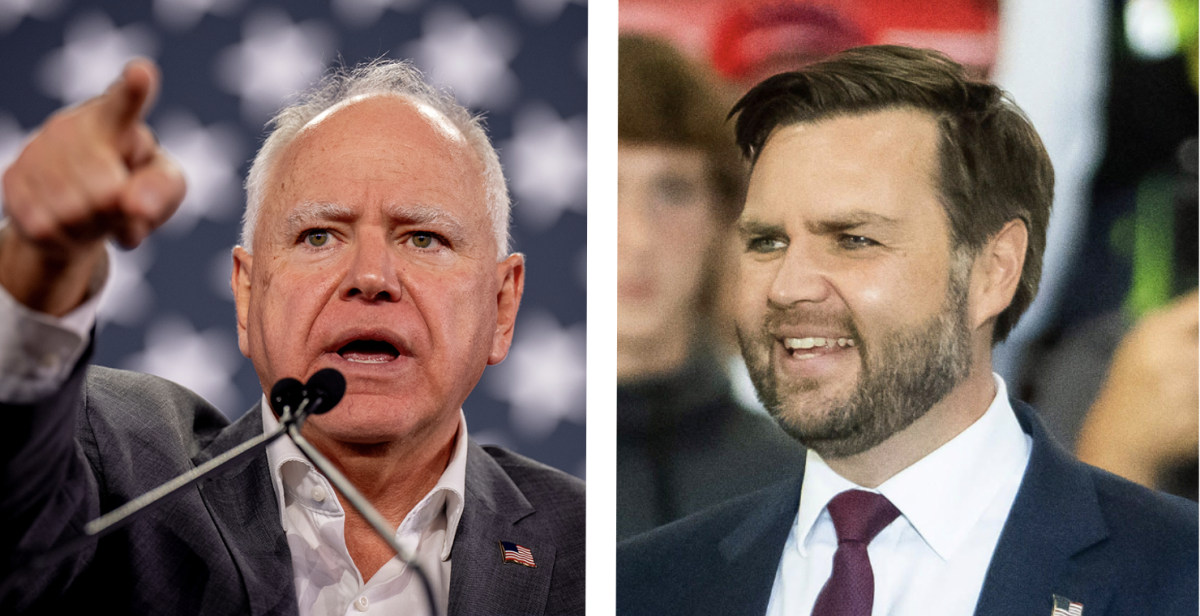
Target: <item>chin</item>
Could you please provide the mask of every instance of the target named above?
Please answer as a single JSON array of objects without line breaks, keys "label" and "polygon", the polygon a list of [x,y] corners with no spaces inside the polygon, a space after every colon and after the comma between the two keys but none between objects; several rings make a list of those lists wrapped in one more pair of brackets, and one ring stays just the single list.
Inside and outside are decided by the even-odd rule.
[{"label": "chin", "polygon": [[306,422],[328,438],[348,443],[369,444],[391,442],[415,437],[419,438],[437,430],[438,426],[447,418],[449,414],[433,412],[427,409],[406,409],[403,401],[376,396],[348,396],[334,409],[326,414],[310,417]]}]

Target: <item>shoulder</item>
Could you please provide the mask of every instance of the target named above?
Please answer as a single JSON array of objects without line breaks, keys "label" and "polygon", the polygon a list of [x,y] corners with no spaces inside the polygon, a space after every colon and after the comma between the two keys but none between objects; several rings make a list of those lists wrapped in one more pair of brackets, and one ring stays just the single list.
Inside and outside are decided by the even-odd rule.
[{"label": "shoulder", "polygon": [[1130,550],[1148,553],[1169,554],[1185,551],[1195,557],[1200,526],[1200,513],[1196,503],[1170,494],[1149,489],[1097,468],[1084,465],[1093,479],[1100,510],[1114,540],[1127,543]]},{"label": "shoulder", "polygon": [[502,471],[512,482],[535,509],[543,513],[550,512],[579,513],[581,523],[586,503],[585,481],[564,472],[498,446],[487,445],[480,448]]},{"label": "shoulder", "polygon": [[230,423],[226,416],[196,393],[169,380],[146,374],[91,365],[87,372],[80,412],[77,419],[77,436],[92,459],[105,452],[136,462],[139,452],[154,452],[174,458],[188,460],[221,433]]},{"label": "shoulder", "polygon": [[622,542],[618,547],[617,564],[618,612],[625,614],[667,614],[682,613],[705,604],[714,612],[737,613],[736,606],[726,605],[732,596],[744,594],[757,598],[764,584],[771,580],[798,507],[799,480],[789,480],[734,499]]},{"label": "shoulder", "polygon": [[710,559],[715,552],[715,546],[723,539],[729,536],[745,522],[752,512],[759,511],[770,502],[778,500],[778,493],[785,484],[778,484],[768,488],[741,496],[626,540],[618,545],[618,576],[637,578],[669,563],[682,567],[701,566]]}]

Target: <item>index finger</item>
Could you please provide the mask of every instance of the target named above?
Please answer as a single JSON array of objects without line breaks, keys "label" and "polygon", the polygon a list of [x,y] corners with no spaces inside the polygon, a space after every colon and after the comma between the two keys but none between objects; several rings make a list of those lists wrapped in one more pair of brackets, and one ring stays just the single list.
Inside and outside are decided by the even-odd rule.
[{"label": "index finger", "polygon": [[112,83],[103,94],[98,97],[99,109],[104,118],[114,130],[119,131],[142,118],[157,98],[161,79],[157,66],[150,60],[143,58],[135,58],[126,65],[120,78]]}]

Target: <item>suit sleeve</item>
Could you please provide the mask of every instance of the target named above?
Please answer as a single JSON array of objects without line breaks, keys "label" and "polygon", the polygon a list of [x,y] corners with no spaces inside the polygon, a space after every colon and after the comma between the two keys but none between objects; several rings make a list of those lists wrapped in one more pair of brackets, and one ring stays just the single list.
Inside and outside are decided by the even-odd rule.
[{"label": "suit sleeve", "polygon": [[[18,613],[34,606],[42,599],[52,599],[62,594],[82,570],[95,551],[92,546],[36,569],[31,566],[30,559],[81,535],[84,524],[99,515],[99,498],[96,479],[76,437],[76,423],[83,407],[83,388],[92,346],[84,345],[63,375],[49,374],[31,381],[14,369],[10,353],[0,368],[8,384],[25,383],[15,398],[9,397],[0,402],[0,414],[5,426],[0,432],[0,613]],[[39,365],[35,355],[26,365]],[[13,339],[8,338],[8,350],[12,350]],[[0,329],[13,326],[9,323],[0,324]]]}]

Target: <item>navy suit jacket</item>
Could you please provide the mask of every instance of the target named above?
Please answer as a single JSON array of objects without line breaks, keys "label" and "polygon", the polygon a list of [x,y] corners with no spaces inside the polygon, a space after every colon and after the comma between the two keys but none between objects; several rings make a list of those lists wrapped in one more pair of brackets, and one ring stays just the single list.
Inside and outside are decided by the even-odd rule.
[{"label": "navy suit jacket", "polygon": [[[1050,439],[1032,407],[1014,400],[1016,415],[1033,442],[1029,465],[991,561],[977,605],[975,616],[1050,616],[1054,594],[1084,605],[1084,616],[1164,614],[1190,616],[1197,614],[1197,569],[1198,513],[1196,503],[1147,489],[1075,460]],[[623,616],[688,614],[746,615],[765,614],[785,542],[797,515],[803,471],[800,477],[708,510],[622,543],[618,550],[617,613]]]},{"label": "navy suit jacket", "polygon": [[[5,430],[0,431],[0,581],[7,592],[0,593],[0,613],[226,614],[289,615],[298,613],[291,558],[264,452],[231,465],[222,475],[193,486],[89,548],[44,569],[30,570],[26,555],[43,553],[79,535],[84,523],[263,432],[258,405],[233,424],[200,397],[171,382],[147,375],[100,368],[87,369],[82,360],[63,389],[49,398],[30,405],[0,405]],[[584,597],[584,482],[499,448],[484,448],[468,443],[464,510],[453,542],[448,614],[582,614]],[[529,547],[537,568],[504,562],[499,540]]]}]

